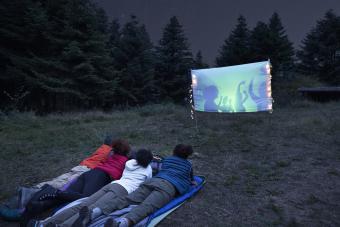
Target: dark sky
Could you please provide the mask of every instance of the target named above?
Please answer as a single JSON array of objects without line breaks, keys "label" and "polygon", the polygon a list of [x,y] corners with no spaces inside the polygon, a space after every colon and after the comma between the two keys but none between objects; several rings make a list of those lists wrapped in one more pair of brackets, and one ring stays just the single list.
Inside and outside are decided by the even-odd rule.
[{"label": "dark sky", "polygon": [[340,0],[239,0],[96,0],[100,6],[104,8],[110,18],[118,18],[122,24],[128,19],[130,14],[135,14],[141,22],[145,24],[148,31],[153,42],[157,44],[162,34],[162,30],[169,21],[170,16],[177,16],[184,29],[194,54],[201,49],[205,61],[209,63],[213,63],[220,47],[225,39],[236,24],[237,17],[241,14],[246,17],[248,24],[251,29],[255,26],[258,21],[267,22],[274,11],[278,12],[286,29],[289,39],[293,42],[295,47],[299,47],[301,41],[313,26],[315,26],[317,20],[323,17],[323,16],[328,9],[333,9],[336,14],[340,17]]}]

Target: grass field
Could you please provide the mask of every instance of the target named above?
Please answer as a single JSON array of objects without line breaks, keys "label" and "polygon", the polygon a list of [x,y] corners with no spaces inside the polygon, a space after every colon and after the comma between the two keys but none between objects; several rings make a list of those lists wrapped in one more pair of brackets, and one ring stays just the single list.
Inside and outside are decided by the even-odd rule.
[{"label": "grass field", "polygon": [[[197,113],[195,120],[191,120],[189,109],[183,106],[171,105],[153,105],[108,113],[97,112],[79,113],[38,117],[30,113],[20,113],[0,117],[0,200],[9,197],[19,185],[31,185],[61,174],[77,164],[99,146],[107,134],[127,139],[135,148],[147,147],[159,154],[165,155],[170,154],[173,147],[179,143],[193,144],[195,152],[192,159],[196,174],[206,176],[207,184],[201,192],[162,222],[161,226],[325,226],[340,226],[340,101],[322,104],[305,101],[298,101],[280,108],[274,108],[274,113],[218,114]],[[0,222],[1,226],[9,223]]]}]

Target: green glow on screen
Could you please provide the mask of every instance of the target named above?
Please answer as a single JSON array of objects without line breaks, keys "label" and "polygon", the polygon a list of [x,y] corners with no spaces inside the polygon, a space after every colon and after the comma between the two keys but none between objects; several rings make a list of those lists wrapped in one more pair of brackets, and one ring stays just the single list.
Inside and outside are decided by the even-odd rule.
[{"label": "green glow on screen", "polygon": [[268,111],[272,110],[271,84],[270,65],[270,61],[265,61],[261,62],[227,67],[193,70],[191,71],[192,79],[192,84],[194,104],[194,109],[197,111],[212,112],[247,112]]}]

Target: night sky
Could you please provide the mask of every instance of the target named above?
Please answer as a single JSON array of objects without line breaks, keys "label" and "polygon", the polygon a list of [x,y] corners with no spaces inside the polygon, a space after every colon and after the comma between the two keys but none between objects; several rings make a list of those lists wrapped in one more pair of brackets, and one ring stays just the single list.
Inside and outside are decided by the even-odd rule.
[{"label": "night sky", "polygon": [[274,11],[278,12],[286,29],[289,39],[293,42],[295,47],[298,48],[306,34],[315,25],[317,20],[323,17],[327,10],[332,9],[340,17],[340,0],[234,0],[96,0],[100,6],[104,8],[110,18],[118,18],[121,23],[125,23],[131,14],[135,14],[141,22],[145,24],[148,32],[153,42],[157,44],[162,34],[162,30],[169,21],[170,16],[177,16],[184,29],[194,55],[201,49],[205,61],[212,64],[218,53],[219,48],[236,24],[237,17],[241,14],[246,17],[250,30],[254,27],[258,21],[268,22],[268,20]]}]

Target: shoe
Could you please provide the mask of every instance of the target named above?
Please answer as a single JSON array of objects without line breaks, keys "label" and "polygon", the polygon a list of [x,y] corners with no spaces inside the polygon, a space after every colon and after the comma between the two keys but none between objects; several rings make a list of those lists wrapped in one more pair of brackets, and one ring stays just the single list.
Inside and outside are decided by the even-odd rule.
[{"label": "shoe", "polygon": [[38,188],[32,188],[24,187],[20,187],[18,193],[18,201],[17,208],[22,209],[24,209],[27,204],[34,195],[36,193],[41,190]]},{"label": "shoe", "polygon": [[38,202],[39,201],[51,200],[57,197],[58,195],[59,190],[58,189],[50,188],[50,190],[43,194],[38,198]]},{"label": "shoe", "polygon": [[125,218],[126,217],[122,217],[120,218],[114,219],[116,220],[110,219],[113,221],[113,225],[111,226],[116,227],[128,227],[130,226],[130,222],[129,219]]},{"label": "shoe", "polygon": [[91,213],[88,207],[86,206],[82,207],[79,211],[79,216],[72,225],[72,227],[85,227],[89,224],[91,215]]},{"label": "shoe", "polygon": [[46,184],[42,186],[40,190],[33,194],[28,203],[31,201],[41,201],[51,198],[55,197],[57,193],[59,190],[51,186],[51,185]]},{"label": "shoe", "polygon": [[11,221],[16,221],[20,220],[22,214],[21,210],[17,209],[11,209],[5,206],[1,205],[0,208],[0,218],[1,216],[4,220]]}]

